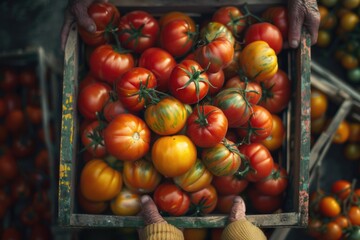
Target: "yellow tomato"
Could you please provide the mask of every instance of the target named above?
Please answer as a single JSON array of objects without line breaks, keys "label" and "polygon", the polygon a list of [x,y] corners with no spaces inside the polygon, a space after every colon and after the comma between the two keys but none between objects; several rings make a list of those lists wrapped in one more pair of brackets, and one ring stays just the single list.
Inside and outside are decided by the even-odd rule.
[{"label": "yellow tomato", "polygon": [[341,16],[340,21],[340,27],[344,30],[348,32],[353,31],[357,25],[359,21],[359,17],[357,14],[350,11],[350,12],[345,13]]},{"label": "yellow tomato", "polygon": [[126,216],[133,216],[139,213],[141,209],[140,199],[140,195],[137,194],[132,192],[125,188],[123,188],[119,194],[113,199],[112,200],[110,204],[111,210],[115,215]]},{"label": "yellow tomato", "polygon": [[360,4],[360,0],[342,0],[342,4],[346,9],[350,9],[351,10],[357,8]]},{"label": "yellow tomato", "polygon": [[272,126],[272,130],[270,135],[264,140],[262,142],[270,151],[274,151],[280,148],[281,147],[285,137],[285,128],[282,120],[278,115],[274,114],[272,114],[272,122],[273,122]]},{"label": "yellow tomato", "polygon": [[316,89],[312,89],[311,92],[311,119],[316,119],[322,117],[326,113],[328,105],[328,100],[326,95],[320,91]]},{"label": "yellow tomato", "polygon": [[331,36],[329,32],[325,30],[319,30],[318,33],[318,37],[316,45],[323,48],[328,47],[331,41]]},{"label": "yellow tomato", "polygon": [[350,127],[347,121],[345,120],[339,124],[339,125],[335,133],[332,141],[335,143],[339,144],[344,143],[348,140],[350,133]]}]

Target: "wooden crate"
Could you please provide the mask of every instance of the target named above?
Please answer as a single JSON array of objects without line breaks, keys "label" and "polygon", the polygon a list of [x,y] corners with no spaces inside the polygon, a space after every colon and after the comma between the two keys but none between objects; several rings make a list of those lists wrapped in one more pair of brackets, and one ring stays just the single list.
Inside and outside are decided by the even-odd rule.
[{"label": "wooden crate", "polygon": [[[285,156],[284,164],[291,177],[286,202],[287,208],[282,213],[247,215],[248,219],[257,225],[263,227],[281,227],[285,226],[296,227],[303,227],[307,225],[308,219],[308,199],[309,177],[308,173],[310,146],[310,39],[308,34],[304,32],[301,39],[300,46],[297,50],[289,50],[284,53],[285,71],[287,71],[292,82],[292,98],[288,108],[283,117],[287,125],[287,140],[284,148]],[[136,216],[94,215],[80,213],[77,209],[75,200],[77,175],[79,174],[78,168],[79,122],[77,108],[78,75],[82,68],[83,58],[82,44],[78,36],[75,24],[71,29],[66,45],[64,63],[62,125],[60,159],[59,186],[59,224],[64,226],[85,227],[138,227],[143,225],[143,218]],[[124,1],[116,0],[112,2],[123,12],[135,9],[142,9],[152,13],[160,14],[170,10],[185,11],[194,16],[214,12],[219,6],[228,5],[242,6],[246,1],[193,1],[168,1],[164,0],[148,1],[137,0],[133,1]],[[204,217],[165,217],[168,222],[182,228],[213,228],[226,226],[227,220],[227,215],[212,214]],[[252,12],[260,11],[271,5],[279,5],[281,1],[270,0],[272,1],[253,1],[248,6]]]}]

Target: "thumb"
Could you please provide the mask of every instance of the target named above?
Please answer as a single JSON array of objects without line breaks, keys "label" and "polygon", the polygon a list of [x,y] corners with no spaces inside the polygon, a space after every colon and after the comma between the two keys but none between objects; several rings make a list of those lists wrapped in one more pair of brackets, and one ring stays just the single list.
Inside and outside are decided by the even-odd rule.
[{"label": "thumb", "polygon": [[141,198],[141,203],[142,213],[144,220],[145,227],[147,225],[148,225],[156,223],[166,222],[165,221],[159,213],[159,212],[154,202],[151,198],[151,197],[147,195],[143,195]]},{"label": "thumb", "polygon": [[246,208],[244,200],[240,196],[236,196],[233,201],[233,205],[231,211],[230,210],[229,220],[230,222],[234,222],[243,219],[245,219],[246,214]]},{"label": "thumb", "polygon": [[73,15],[76,17],[78,24],[89,32],[91,32],[91,33],[96,31],[96,25],[92,18],[88,15],[88,8],[90,5],[92,1],[88,1],[76,1],[72,7],[71,8]]}]

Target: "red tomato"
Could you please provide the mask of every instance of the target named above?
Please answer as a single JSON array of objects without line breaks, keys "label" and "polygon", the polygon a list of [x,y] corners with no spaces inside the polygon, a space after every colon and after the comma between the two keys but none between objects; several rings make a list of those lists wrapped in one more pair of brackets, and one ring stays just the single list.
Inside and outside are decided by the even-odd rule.
[{"label": "red tomato", "polygon": [[175,66],[170,76],[169,85],[169,89],[172,95],[181,101],[186,104],[192,104],[197,103],[201,100],[207,95],[209,88],[209,84],[208,77],[205,71],[196,61],[190,60],[184,60]]},{"label": "red tomato", "polygon": [[215,11],[212,17],[212,21],[221,23],[227,27],[232,33],[234,36],[238,37],[243,30],[246,26],[246,19],[240,9],[234,6],[224,6],[226,7],[222,7]]},{"label": "red tomato", "polygon": [[29,88],[31,88],[36,87],[36,86],[38,82],[37,73],[36,75],[35,69],[29,68],[25,68],[27,69],[22,70],[18,75],[19,84],[24,87]]},{"label": "red tomato", "polygon": [[2,68],[0,72],[0,87],[3,91],[4,92],[15,91],[18,85],[18,74],[16,71],[16,70],[9,68]]},{"label": "red tomato", "polygon": [[216,176],[213,179],[212,184],[216,189],[218,194],[221,195],[238,195],[245,190],[248,185],[248,181],[239,177],[236,177],[235,175],[232,175],[228,176],[224,176],[220,177]]},{"label": "red tomato", "polygon": [[210,96],[213,96],[219,92],[222,88],[224,84],[225,80],[224,71],[222,70],[218,71],[220,72],[212,73],[208,73],[209,87],[209,92],[208,92]]},{"label": "red tomato", "polygon": [[270,152],[265,146],[259,143],[252,143],[248,145],[243,145],[239,146],[240,152],[245,155],[246,162],[242,166],[249,167],[249,169],[245,169],[245,178],[249,181],[256,182],[262,180],[270,175],[274,165],[274,162]]},{"label": "red tomato", "polygon": [[352,225],[359,226],[360,226],[360,208],[357,206],[351,206],[349,210],[348,209],[348,214],[347,214],[350,221]]},{"label": "red tomato", "polygon": [[286,190],[288,183],[288,174],[285,168],[282,167],[277,164],[274,164],[274,167],[270,175],[266,178],[262,180],[255,183],[255,188],[261,193],[265,195],[274,196],[280,195],[281,194]]},{"label": "red tomato", "polygon": [[155,75],[149,70],[145,68],[140,67],[136,67],[131,69],[122,75],[120,79],[116,83],[116,91],[118,95],[119,99],[123,104],[128,111],[133,112],[138,112],[144,109],[144,108],[149,102],[149,91],[155,88],[157,83]]},{"label": "red tomato", "polygon": [[128,112],[121,101],[110,98],[110,102],[109,100],[105,105],[103,109],[103,115],[107,122],[111,122],[116,116],[122,113],[126,113]]},{"label": "red tomato", "polygon": [[216,190],[212,185],[208,185],[208,186],[198,191],[190,193],[190,200],[194,208],[193,210],[195,215],[199,215],[208,214],[212,212],[215,208],[217,203],[218,196]]},{"label": "red tomato", "polygon": [[270,23],[264,22],[260,23],[257,23],[250,25],[247,29],[245,33],[245,43],[246,45],[252,42],[260,40],[267,42],[271,48],[275,51],[276,54],[279,54],[282,49],[283,40],[282,35],[279,29],[274,25]]},{"label": "red tomato", "polygon": [[19,158],[25,158],[29,157],[34,154],[34,153],[36,149],[36,143],[34,138],[19,136],[20,137],[13,138],[11,148],[14,157]]},{"label": "red tomato", "polygon": [[105,83],[97,82],[91,84],[86,87],[80,92],[79,91],[78,100],[78,108],[80,113],[87,119],[92,120],[96,120],[97,118],[97,114],[101,113],[102,110],[105,104],[109,101],[110,97],[110,92],[111,88]]},{"label": "red tomato", "polygon": [[98,47],[92,52],[90,58],[89,62],[90,68],[91,73],[98,79],[106,82],[113,86],[115,81],[121,77],[121,75],[135,66],[134,58],[131,54],[124,51],[120,49],[119,50],[111,45],[106,44]]},{"label": "red tomato", "polygon": [[11,189],[10,189],[12,201],[15,202],[19,200],[20,199],[26,199],[30,197],[31,195],[31,187],[29,182],[23,177],[19,176],[11,183]]},{"label": "red tomato", "polygon": [[284,6],[273,6],[275,7],[270,7],[265,10],[262,14],[262,17],[267,21],[276,26],[280,31],[282,35],[284,42],[287,41],[288,37],[288,12],[286,7]]},{"label": "red tomato", "polygon": [[47,149],[41,149],[37,154],[35,158],[34,164],[37,169],[45,173],[49,173],[49,168],[50,164],[49,157],[49,153]]},{"label": "red tomato", "polygon": [[81,90],[83,89],[87,86],[95,82],[100,81],[96,79],[91,73],[87,73],[87,75],[82,79],[81,80],[79,84],[79,92],[83,91]]},{"label": "red tomato", "polygon": [[261,83],[262,91],[262,97],[259,104],[264,107],[272,113],[278,113],[285,109],[290,101],[291,93],[291,82],[288,77],[286,73],[280,69],[278,69],[277,73],[271,78]]},{"label": "red tomato", "polygon": [[157,81],[157,90],[165,92],[168,90],[168,84],[171,72],[176,65],[177,64],[175,60],[172,55],[168,52],[160,48],[149,48],[143,52],[140,56],[139,61],[139,67],[143,67],[148,69],[153,72],[156,77]]},{"label": "red tomato", "polygon": [[339,197],[340,200],[344,200],[350,195],[351,191],[351,182],[350,182],[346,180],[341,179],[332,183],[331,188],[331,192]]},{"label": "red tomato", "polygon": [[118,34],[121,45],[126,48],[134,51],[138,53],[142,53],[145,50],[151,47],[154,47],[158,38],[159,32],[159,25],[156,19],[152,15],[147,12],[139,10],[129,12],[120,18],[120,21],[118,27]]},{"label": "red tomato", "polygon": [[219,195],[218,197],[217,206],[216,204],[216,209],[219,213],[226,214],[230,214],[233,204],[234,198],[238,195]]},{"label": "red tomato", "polygon": [[335,217],[340,214],[341,210],[341,207],[339,203],[334,197],[330,196],[326,196],[322,198],[321,199],[319,203],[319,209],[321,214],[326,217]]},{"label": "red tomato", "polygon": [[272,129],[270,135],[265,139],[260,142],[271,151],[274,151],[280,148],[282,145],[285,139],[285,127],[282,120],[278,115],[272,114],[272,120],[273,124],[272,125]]},{"label": "red tomato", "polygon": [[103,3],[97,2],[93,2],[88,8],[88,14],[91,19],[95,22],[96,28],[96,32],[92,33],[83,27],[78,24],[78,30],[80,35],[82,39],[87,45],[96,46],[107,43],[109,43],[112,38],[111,32],[117,25],[119,21],[120,14],[115,5],[109,3],[101,2]]},{"label": "red tomato", "polygon": [[113,155],[118,159],[124,161],[133,161],[139,159],[147,154],[150,148],[150,130],[142,119],[136,116],[131,114],[124,113],[119,115],[112,121],[107,126],[104,131],[104,136],[105,146],[109,154]]},{"label": "red tomato", "polygon": [[18,168],[16,160],[13,156],[13,155],[9,153],[6,153],[1,156],[0,157],[0,178],[3,179],[8,180],[12,180],[17,176],[18,172]]},{"label": "red tomato", "polygon": [[186,133],[194,143],[196,146],[206,148],[215,146],[223,140],[225,136],[228,129],[228,121],[222,110],[214,106],[210,105],[206,105],[204,106],[200,106],[195,108],[188,118],[187,122],[187,126]]},{"label": "red tomato", "polygon": [[188,212],[190,205],[190,200],[189,196],[174,184],[170,183],[161,183],[156,189],[153,196],[154,200],[155,203],[160,211],[164,211],[172,216],[180,216],[185,214]]},{"label": "red tomato", "polygon": [[239,128],[238,129],[238,134],[239,136],[244,138],[246,142],[257,142],[261,141],[265,139],[271,134],[273,122],[271,113],[263,107],[258,105],[253,105],[252,108],[252,113],[247,123],[246,123]]},{"label": "red tomato", "polygon": [[42,122],[42,111],[41,107],[28,105],[25,108],[25,109],[27,116],[28,117],[30,122],[35,125],[40,125]]},{"label": "red tomato", "polygon": [[247,101],[252,104],[258,104],[262,96],[262,89],[259,83],[255,82],[246,82],[241,80],[239,76],[235,76],[226,81],[225,87],[223,88],[240,88],[244,91]]},{"label": "red tomato", "polygon": [[96,120],[87,125],[87,126],[84,130],[81,135],[81,141],[85,149],[94,157],[101,158],[99,157],[104,157],[107,153],[104,142],[103,134],[103,130],[105,127],[105,123],[101,121]]},{"label": "red tomato", "polygon": [[272,196],[264,195],[260,193],[254,188],[249,188],[248,195],[251,205],[251,206],[256,212],[264,214],[268,214],[272,213],[281,208],[283,202],[283,198],[282,195]]},{"label": "red tomato", "polygon": [[16,135],[23,131],[26,126],[26,122],[25,115],[23,111],[18,109],[15,109],[8,113],[5,118],[5,125],[6,127],[9,131],[10,132]]}]

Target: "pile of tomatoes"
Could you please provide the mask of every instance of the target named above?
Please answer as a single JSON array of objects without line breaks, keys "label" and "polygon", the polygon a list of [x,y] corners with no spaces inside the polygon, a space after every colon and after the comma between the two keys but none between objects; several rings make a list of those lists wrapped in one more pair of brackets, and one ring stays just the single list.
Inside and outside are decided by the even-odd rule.
[{"label": "pile of tomatoes", "polygon": [[105,212],[123,216],[136,215],[140,210],[140,196],[144,194],[151,195],[162,214],[168,216],[203,215],[215,212],[228,213],[235,195],[242,194],[255,213],[272,213],[281,208],[288,183],[288,173],[281,163],[279,150],[285,140],[285,126],[281,116],[289,105],[291,94],[291,82],[278,62],[287,34],[287,11],[283,6],[269,8],[259,17],[251,13],[246,5],[242,7],[227,6],[217,9],[209,19],[196,19],[183,12],[166,12],[158,18],[143,10],[130,11],[121,15],[118,9],[110,3],[95,3],[89,6],[88,12],[95,22],[98,30],[94,33],[89,33],[79,25],[79,34],[89,51],[87,62],[87,71],[79,83],[77,105],[81,122],[79,135],[81,140],[82,159],[77,191],[77,201],[83,212],[97,214]]},{"label": "pile of tomatoes", "polygon": [[44,128],[42,118],[41,97],[45,97],[40,95],[39,77],[34,64],[30,64],[25,66],[0,66],[0,73],[0,187],[0,233],[1,239],[51,239],[51,233],[50,225],[52,220],[51,209],[51,202],[49,196],[50,183],[49,164],[49,154],[44,134]]}]

